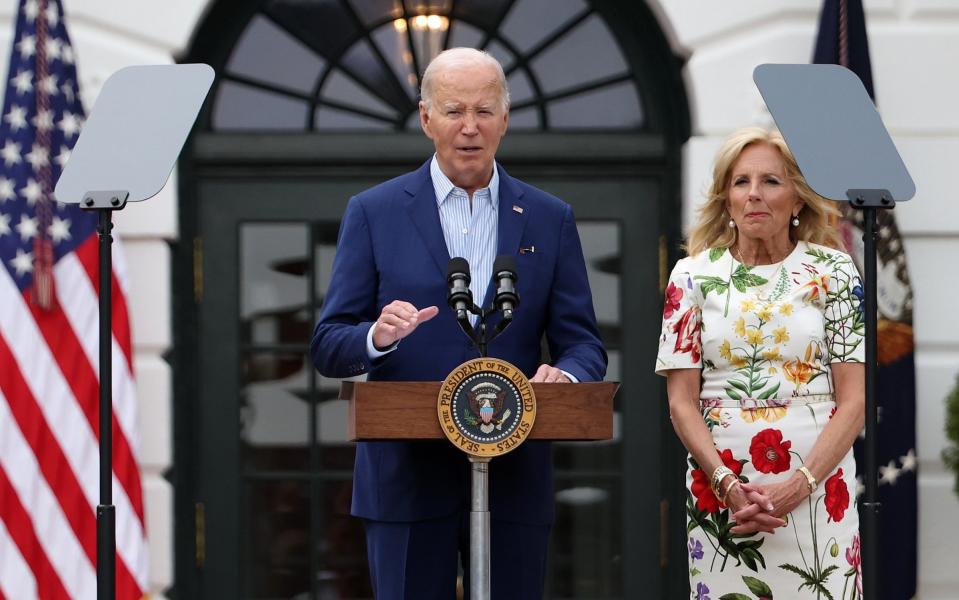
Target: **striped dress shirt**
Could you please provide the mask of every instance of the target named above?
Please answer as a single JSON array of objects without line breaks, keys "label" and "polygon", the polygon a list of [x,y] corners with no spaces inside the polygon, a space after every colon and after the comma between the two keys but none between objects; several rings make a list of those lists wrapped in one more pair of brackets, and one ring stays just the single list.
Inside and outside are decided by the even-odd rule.
[{"label": "striped dress shirt", "polygon": [[[469,262],[471,279],[470,287],[474,303],[481,307],[492,276],[492,269],[497,249],[498,197],[499,176],[494,164],[492,177],[487,187],[476,190],[473,195],[472,206],[465,190],[455,186],[440,169],[435,154],[430,165],[431,177],[438,206],[439,218],[450,257],[463,257]],[[479,316],[470,314],[470,324],[476,325]]]}]

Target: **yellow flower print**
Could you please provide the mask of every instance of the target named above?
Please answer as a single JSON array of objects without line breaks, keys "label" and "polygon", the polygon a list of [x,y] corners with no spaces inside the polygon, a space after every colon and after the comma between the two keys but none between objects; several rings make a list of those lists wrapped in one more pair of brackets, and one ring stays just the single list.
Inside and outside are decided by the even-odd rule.
[{"label": "yellow flower print", "polygon": [[777,346],[770,350],[765,350],[762,355],[766,360],[773,361],[781,359],[780,350]]},{"label": "yellow flower print", "polygon": [[735,368],[741,368],[745,366],[748,362],[746,358],[742,356],[733,356],[731,360],[731,365]]},{"label": "yellow flower print", "polygon": [[787,411],[786,407],[762,407],[751,409],[741,409],[741,418],[748,423],[752,423],[761,420],[769,422],[774,422],[779,420],[785,416]]},{"label": "yellow flower print", "polygon": [[783,315],[788,316],[792,315],[794,306],[790,303],[785,303],[780,306],[779,312]]},{"label": "yellow flower print", "polygon": [[785,362],[783,365],[784,374],[788,380],[796,384],[797,389],[801,385],[809,382],[813,375],[812,365],[809,362],[803,361],[797,359]]},{"label": "yellow flower print", "polygon": [[731,360],[732,357],[731,352],[731,345],[729,340],[724,340],[720,347],[719,352],[721,357],[727,360]]},{"label": "yellow flower print", "polygon": [[762,343],[763,337],[762,332],[758,329],[749,329],[746,333],[746,339],[747,343],[754,345],[758,345]]},{"label": "yellow flower print", "polygon": [[774,339],[774,343],[781,344],[789,341],[789,337],[787,329],[784,327],[780,327],[773,330]]},{"label": "yellow flower print", "polygon": [[742,300],[740,308],[742,312],[750,312],[755,310],[756,306],[754,301],[750,299]]},{"label": "yellow flower print", "polygon": [[779,371],[774,367],[770,367],[768,370],[768,374],[773,375],[777,373]]},{"label": "yellow flower print", "polygon": [[746,335],[745,330],[745,323],[743,317],[740,317],[735,323],[735,333],[740,336],[744,337]]},{"label": "yellow flower print", "polygon": [[758,318],[765,322],[769,321],[772,317],[772,305],[767,304],[760,310],[756,314]]}]

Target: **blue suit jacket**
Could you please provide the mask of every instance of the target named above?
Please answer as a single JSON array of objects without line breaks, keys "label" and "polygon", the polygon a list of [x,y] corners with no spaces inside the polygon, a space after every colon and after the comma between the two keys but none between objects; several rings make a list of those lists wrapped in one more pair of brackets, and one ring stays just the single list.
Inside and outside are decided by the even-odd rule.
[{"label": "blue suit jacket", "polygon": [[[310,347],[315,366],[324,376],[342,378],[369,372],[369,380],[435,381],[444,379],[457,365],[478,355],[446,305],[448,252],[444,239],[428,162],[423,167],[365,191],[350,200],[342,222],[330,286]],[[520,302],[512,324],[489,347],[489,355],[507,360],[531,377],[541,362],[541,338],[546,334],[552,364],[583,381],[597,381],[604,378],[607,358],[598,335],[582,251],[571,208],[559,199],[512,178],[499,168],[498,255],[513,255],[517,261]],[[382,521],[413,521],[447,515],[469,505],[469,466],[465,455],[446,441],[438,442],[362,442],[357,444],[352,511],[355,516]],[[550,523],[553,515],[551,446],[546,442],[530,442],[490,463],[490,510],[497,519],[531,523]],[[371,362],[366,351],[367,332],[385,305],[400,298],[420,308],[437,305],[441,313],[418,327],[389,354]],[[491,284],[482,306],[491,304],[493,291]],[[535,247],[535,251],[520,254],[518,249]]]}]

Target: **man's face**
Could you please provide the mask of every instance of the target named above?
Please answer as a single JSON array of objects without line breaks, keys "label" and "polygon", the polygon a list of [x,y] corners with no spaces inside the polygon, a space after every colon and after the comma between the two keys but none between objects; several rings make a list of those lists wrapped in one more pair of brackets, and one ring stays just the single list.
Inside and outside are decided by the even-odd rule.
[{"label": "man's face", "polygon": [[439,166],[455,185],[471,193],[487,184],[492,174],[493,160],[500,141],[507,129],[508,111],[504,109],[496,69],[487,65],[470,65],[466,66],[451,66],[435,76],[432,108],[429,112],[422,101],[419,106],[422,129],[434,143]]}]

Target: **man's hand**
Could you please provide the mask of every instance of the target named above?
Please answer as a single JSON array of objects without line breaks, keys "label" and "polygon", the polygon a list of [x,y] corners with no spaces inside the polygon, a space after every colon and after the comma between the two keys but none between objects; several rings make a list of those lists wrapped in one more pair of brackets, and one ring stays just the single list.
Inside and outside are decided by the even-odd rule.
[{"label": "man's hand", "polygon": [[546,364],[541,364],[537,371],[530,380],[532,382],[557,383],[572,383],[561,370]]},{"label": "man's hand", "polygon": [[411,334],[417,326],[435,317],[439,311],[438,307],[432,306],[420,310],[408,302],[396,300],[384,307],[374,326],[375,327],[372,339],[374,347],[378,349],[384,349]]}]

